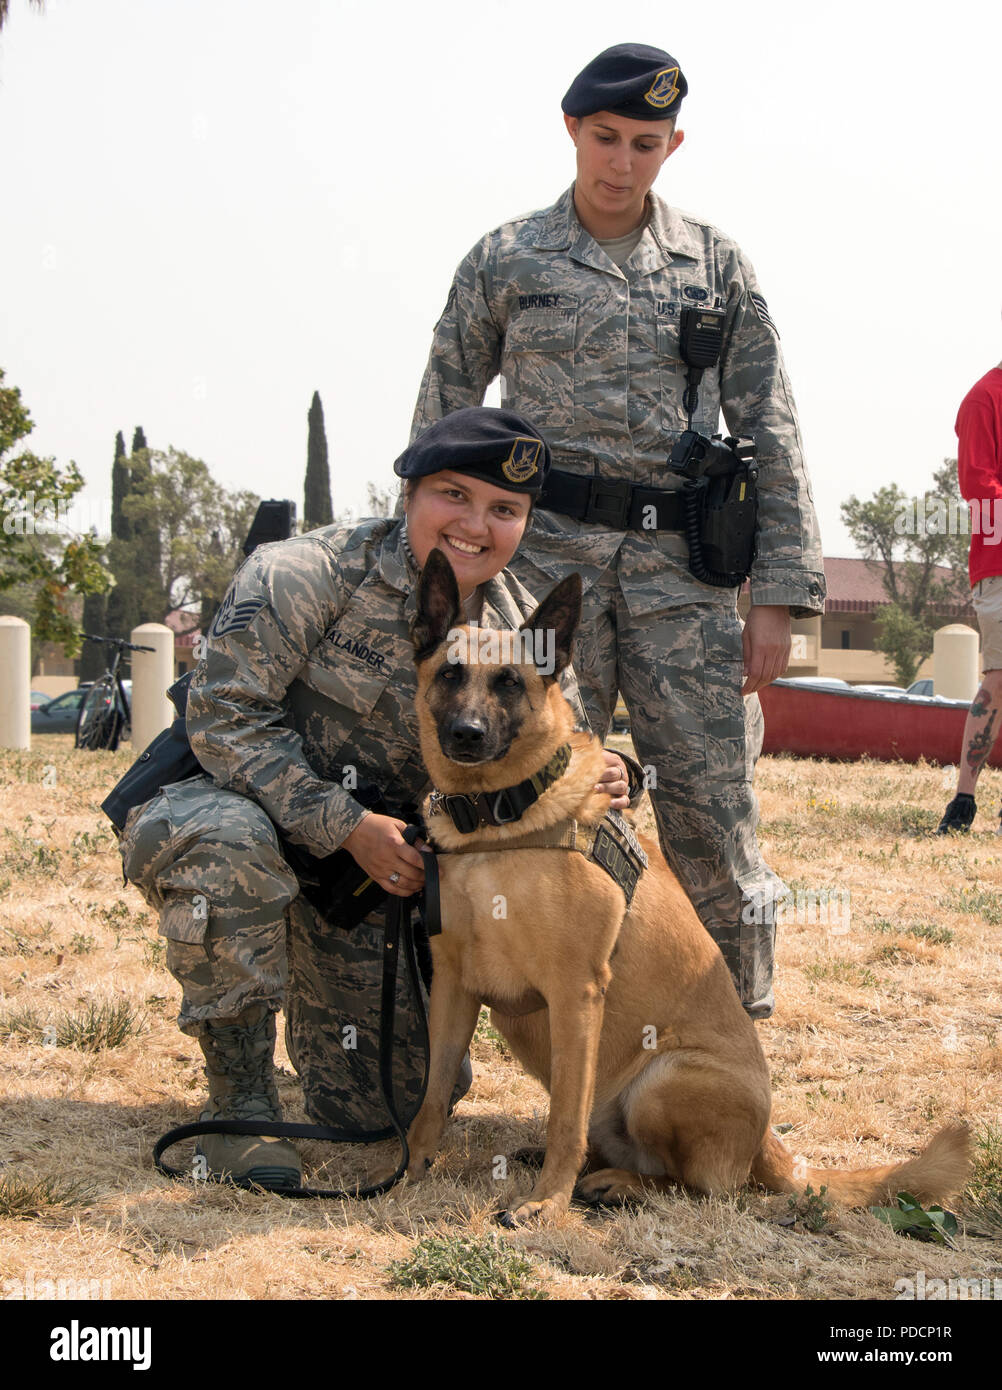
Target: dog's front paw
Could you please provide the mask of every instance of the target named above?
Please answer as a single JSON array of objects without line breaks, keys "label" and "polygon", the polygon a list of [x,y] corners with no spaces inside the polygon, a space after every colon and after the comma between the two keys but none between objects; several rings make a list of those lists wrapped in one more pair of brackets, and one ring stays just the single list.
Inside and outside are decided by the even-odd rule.
[{"label": "dog's front paw", "polygon": [[576,1188],[575,1196],[584,1201],[592,1204],[619,1203],[642,1194],[642,1184],[638,1175],[621,1169],[605,1168],[582,1178]]},{"label": "dog's front paw", "polygon": [[498,1219],[500,1224],[508,1228],[531,1223],[538,1224],[545,1224],[555,1219],[569,1209],[569,1198],[563,1194],[539,1200],[527,1199],[512,1209],[502,1212]]},{"label": "dog's front paw", "polygon": [[407,1177],[410,1182],[418,1182],[425,1178],[432,1166],[433,1159],[429,1156],[423,1157],[420,1156],[412,1158],[406,1173]]}]

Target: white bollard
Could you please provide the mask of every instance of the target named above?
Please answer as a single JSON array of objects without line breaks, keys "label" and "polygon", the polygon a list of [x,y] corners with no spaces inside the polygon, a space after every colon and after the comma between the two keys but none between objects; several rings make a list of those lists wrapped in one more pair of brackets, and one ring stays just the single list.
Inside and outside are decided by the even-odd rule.
[{"label": "white bollard", "polygon": [[31,724],[30,713],[30,627],[24,620],[13,616],[0,616],[0,747],[15,749],[29,749]]},{"label": "white bollard", "polygon": [[153,652],[131,652],[132,688],[132,731],[131,740],[133,748],[139,751],[144,750],[155,737],[171,724],[175,715],[174,708],[166,694],[166,690],[174,681],[174,633],[165,625],[158,623],[146,623],[135,628],[129,636],[133,644],[154,648]]},{"label": "white bollard", "polygon": [[937,630],[934,636],[933,668],[934,672],[934,694],[970,702],[978,690],[980,679],[979,644],[978,632],[963,624],[951,624]]}]

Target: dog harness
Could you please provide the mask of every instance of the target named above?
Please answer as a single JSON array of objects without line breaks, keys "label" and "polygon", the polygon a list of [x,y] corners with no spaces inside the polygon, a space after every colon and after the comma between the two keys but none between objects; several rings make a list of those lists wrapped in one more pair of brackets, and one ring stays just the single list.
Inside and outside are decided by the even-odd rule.
[{"label": "dog harness", "polygon": [[[623,891],[628,909],[641,874],[648,865],[648,859],[632,828],[619,812],[610,810],[596,826],[584,826],[572,819],[518,837],[487,845],[479,844],[469,850],[437,852],[482,852],[534,848],[576,851],[601,867]],[[433,816],[447,813],[460,834],[469,834],[484,825],[506,825],[517,821],[566,770],[570,760],[570,745],[561,746],[543,769],[517,786],[494,792],[452,795],[434,792],[429,799],[428,829],[433,838]],[[428,913],[426,924],[430,936],[441,931],[441,923]]]},{"label": "dog harness", "polygon": [[584,826],[573,820],[561,822],[554,826],[530,833],[516,840],[509,840],[490,846],[479,845],[475,852],[487,850],[536,848],[574,850],[604,869],[623,891],[629,908],[642,872],[648,867],[648,858],[629,824],[618,812],[610,810],[596,826]]}]

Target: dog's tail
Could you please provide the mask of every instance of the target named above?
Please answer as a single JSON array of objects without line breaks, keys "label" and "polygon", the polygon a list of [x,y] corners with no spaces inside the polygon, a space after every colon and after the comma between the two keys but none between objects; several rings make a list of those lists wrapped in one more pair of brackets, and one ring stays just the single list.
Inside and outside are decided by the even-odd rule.
[{"label": "dog's tail", "polygon": [[955,1124],[941,1128],[920,1155],[898,1163],[848,1171],[808,1167],[805,1160],[796,1156],[769,1130],[753,1163],[751,1173],[753,1180],[772,1191],[802,1195],[809,1184],[816,1193],[823,1186],[827,1188],[827,1196],[847,1206],[863,1206],[892,1202],[898,1192],[907,1191],[924,1204],[944,1201],[961,1190],[966,1182],[970,1167],[970,1135],[966,1124]]}]

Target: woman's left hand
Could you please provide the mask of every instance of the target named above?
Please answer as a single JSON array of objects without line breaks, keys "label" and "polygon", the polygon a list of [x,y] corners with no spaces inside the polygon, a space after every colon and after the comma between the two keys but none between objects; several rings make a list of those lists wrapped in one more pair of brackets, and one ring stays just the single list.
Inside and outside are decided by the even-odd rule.
[{"label": "woman's left hand", "polygon": [[747,696],[782,676],[788,665],[792,646],[790,613],[788,607],[768,605],[753,605],[749,611],[743,632],[744,682],[740,693]]},{"label": "woman's left hand", "polygon": [[621,810],[629,806],[629,781],[625,766],[617,753],[608,749],[603,749],[603,754],[606,764],[605,770],[595,787],[596,791],[605,792],[611,796],[610,809]]}]

